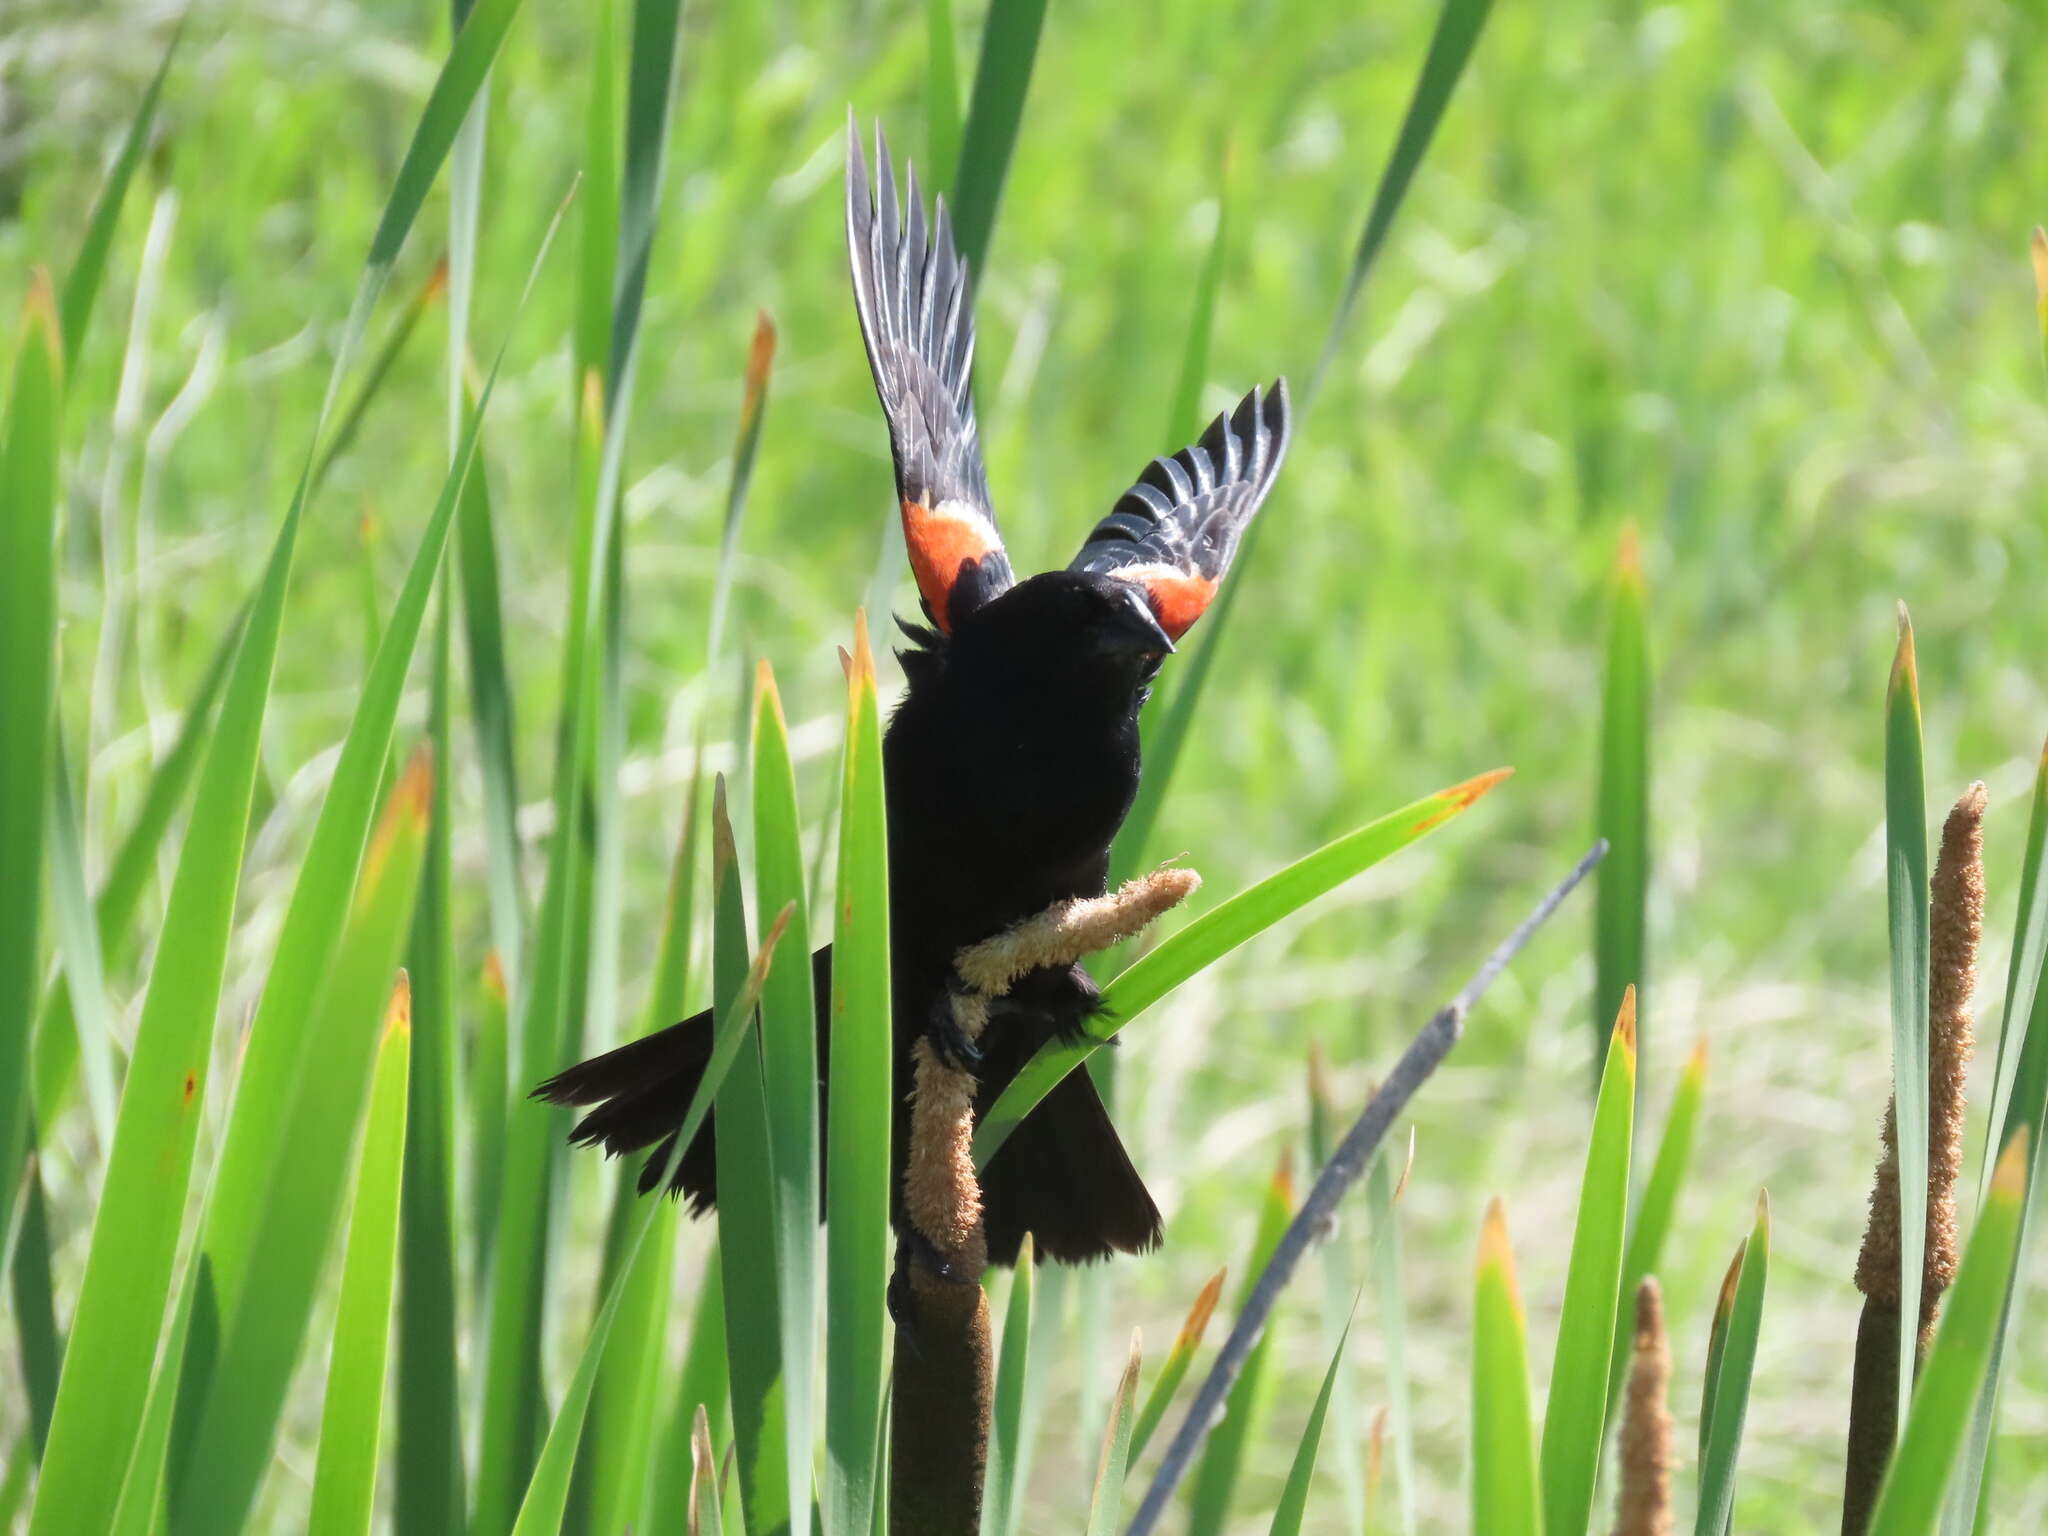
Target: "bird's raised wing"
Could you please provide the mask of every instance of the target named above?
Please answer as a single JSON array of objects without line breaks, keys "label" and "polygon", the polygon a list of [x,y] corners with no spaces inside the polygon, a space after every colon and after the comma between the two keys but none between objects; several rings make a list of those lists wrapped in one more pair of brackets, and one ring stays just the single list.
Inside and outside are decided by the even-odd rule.
[{"label": "bird's raised wing", "polygon": [[1242,534],[1269,491],[1286,449],[1290,411],[1284,379],[1265,392],[1255,387],[1233,411],[1219,415],[1193,446],[1153,461],[1092,532],[1069,569],[1106,574],[1141,586],[1160,625],[1176,641],[1204,612],[1236,552]]},{"label": "bird's raised wing", "polygon": [[974,331],[967,269],[954,246],[943,197],[938,200],[929,227],[913,170],[908,172],[901,211],[885,138],[876,130],[876,182],[872,192],[857,129],[849,122],[847,223],[855,301],[876,388],[888,422],[909,557],[927,614],[943,633],[1015,582],[990,503],[970,389]]}]

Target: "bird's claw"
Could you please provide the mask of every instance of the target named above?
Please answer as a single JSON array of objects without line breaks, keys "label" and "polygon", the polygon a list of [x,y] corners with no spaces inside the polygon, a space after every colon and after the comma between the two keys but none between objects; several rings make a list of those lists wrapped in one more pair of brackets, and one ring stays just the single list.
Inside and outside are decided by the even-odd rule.
[{"label": "bird's claw", "polygon": [[928,1015],[925,1037],[935,1057],[944,1065],[954,1070],[970,1072],[983,1061],[983,1052],[960,1025],[953,1004],[955,990],[949,987],[933,1003]]}]

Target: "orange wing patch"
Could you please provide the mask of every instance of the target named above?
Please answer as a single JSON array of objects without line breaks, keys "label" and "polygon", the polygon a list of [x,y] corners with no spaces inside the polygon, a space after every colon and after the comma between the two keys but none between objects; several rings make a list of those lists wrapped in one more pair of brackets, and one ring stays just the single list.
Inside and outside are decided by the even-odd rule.
[{"label": "orange wing patch", "polygon": [[952,627],[949,612],[950,597],[964,564],[976,563],[1003,546],[991,520],[971,504],[948,500],[931,509],[906,499],[902,505],[907,548],[916,583],[940,630],[949,634]]},{"label": "orange wing patch", "polygon": [[1124,567],[1111,573],[1142,587],[1155,616],[1170,638],[1176,641],[1200,618],[1217,590],[1217,580],[1163,563],[1156,562]]}]

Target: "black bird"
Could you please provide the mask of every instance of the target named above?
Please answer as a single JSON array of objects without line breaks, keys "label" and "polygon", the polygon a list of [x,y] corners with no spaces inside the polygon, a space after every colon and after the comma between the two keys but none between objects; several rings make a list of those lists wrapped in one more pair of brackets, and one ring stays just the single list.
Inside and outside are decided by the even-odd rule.
[{"label": "black bird", "polygon": [[[1139,712],[1160,662],[1208,604],[1280,465],[1289,430],[1285,381],[1253,391],[1184,450],[1152,462],[1095,528],[1070,566],[1017,582],[996,529],[970,395],[973,325],[966,266],[956,252],[942,198],[928,224],[912,171],[900,207],[885,140],[878,134],[876,188],[850,128],[847,218],[856,309],[890,435],[906,540],[927,625],[902,625],[911,645],[898,653],[908,686],[885,735],[897,1102],[895,1179],[899,1212],[911,1043],[921,1037],[977,1073],[979,1116],[1047,1039],[1079,1033],[1100,997],[1081,966],[1032,972],[996,1007],[976,1049],[958,1036],[949,1002],[954,953],[1064,899],[1104,892],[1111,844],[1140,782]],[[982,1178],[989,1259],[1012,1264],[1027,1230],[1041,1255],[1073,1263],[1156,1245],[1161,1221],[1086,1072],[1074,1072],[1039,1104],[992,1159]],[[571,1134],[616,1155],[653,1147],[640,1181],[643,1193],[657,1180],[708,1056],[713,1030],[708,1012],[566,1070],[535,1090],[553,1102],[594,1107]],[[716,1203],[715,1153],[709,1120],[680,1159],[672,1184],[698,1212]],[[830,947],[814,955],[822,1079],[830,993]]]}]

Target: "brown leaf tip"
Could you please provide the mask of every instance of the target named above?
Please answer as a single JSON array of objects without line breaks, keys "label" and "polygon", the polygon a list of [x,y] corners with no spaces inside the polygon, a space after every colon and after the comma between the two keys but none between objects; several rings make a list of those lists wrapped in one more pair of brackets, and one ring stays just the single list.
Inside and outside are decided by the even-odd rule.
[{"label": "brown leaf tip", "polygon": [[1614,1043],[1633,1057],[1636,1050],[1637,1017],[1635,984],[1631,983],[1626,986],[1619,1009],[1613,1033]]},{"label": "brown leaf tip", "polygon": [[1739,1242],[1723,1280],[1717,1298],[1714,1315],[1717,1325],[1724,1323],[1731,1314],[1738,1284],[1746,1256],[1748,1241],[1747,1236]]},{"label": "brown leaf tip", "polygon": [[2038,295],[2044,304],[2048,304],[2048,231],[2037,225],[2032,232],[2030,240],[2030,254]]},{"label": "brown leaf tip", "polygon": [[385,1035],[410,1034],[412,1019],[412,998],[408,971],[402,966],[397,972],[385,1013]]},{"label": "brown leaf tip", "polygon": [[1198,1294],[1178,1333],[1174,1347],[1175,1351],[1190,1351],[1198,1345],[1218,1304],[1227,1273],[1226,1265],[1213,1274]]},{"label": "brown leaf tip", "polygon": [[482,968],[482,983],[497,1005],[504,1006],[508,999],[508,988],[502,960],[496,948],[486,952]]},{"label": "brown leaf tip", "polygon": [[1501,1275],[1518,1308],[1520,1304],[1510,1235],[1502,1199],[1496,1195],[1490,1200],[1483,1223],[1479,1249],[1478,1268],[1483,1273],[1492,1269]]},{"label": "brown leaf tip", "polygon": [[2017,1201],[2024,1198],[2028,1174],[2030,1143],[2030,1129],[2024,1125],[2016,1129],[1997,1161],[1989,1193],[1999,1199]]}]

